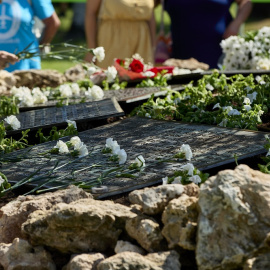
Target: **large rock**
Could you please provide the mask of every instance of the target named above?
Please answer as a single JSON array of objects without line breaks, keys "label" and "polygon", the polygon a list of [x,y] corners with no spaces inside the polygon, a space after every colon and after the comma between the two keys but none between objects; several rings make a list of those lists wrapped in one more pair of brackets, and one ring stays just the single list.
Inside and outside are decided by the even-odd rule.
[{"label": "large rock", "polygon": [[44,210],[52,208],[55,205],[62,202],[67,203],[67,204],[80,199],[85,198],[92,198],[92,195],[79,188],[75,186],[71,186],[66,189],[47,193],[36,196],[19,196],[16,200],[12,201],[4,206],[0,210],[0,242],[7,243],[11,243],[15,237],[23,238],[21,231],[21,226],[27,219],[29,215],[33,212],[37,210]]},{"label": "large rock", "polygon": [[25,269],[30,270],[54,270],[57,268],[51,258],[51,256],[44,248],[40,246],[34,247],[30,245],[27,241],[17,238],[10,244],[0,243],[0,265],[6,270],[17,270],[21,269],[21,270]]},{"label": "large rock", "polygon": [[86,72],[83,67],[82,64],[79,64],[66,70],[64,74],[66,78],[67,81],[72,82],[78,82],[76,81],[81,80],[85,79],[86,73]]},{"label": "large rock", "polygon": [[64,253],[77,253],[93,251],[102,252],[108,249],[114,248],[121,232],[124,230],[126,221],[127,220],[137,215],[131,212],[130,208],[119,204],[115,204],[111,201],[99,201],[92,199],[82,199],[69,204],[61,203],[48,210],[38,210],[31,214],[26,222],[22,225],[22,229],[28,236],[32,244],[37,245],[44,245],[52,248]]},{"label": "large rock", "polygon": [[179,184],[170,184],[166,185],[162,185],[155,187],[132,191],[129,195],[129,201],[133,204],[137,204],[141,206],[144,213],[150,215],[154,215],[162,213],[169,201],[180,196],[184,191],[184,186]]},{"label": "large rock", "polygon": [[10,94],[8,90],[10,90],[12,87],[16,85],[16,78],[13,74],[9,72],[4,70],[0,70],[0,95],[8,95]]},{"label": "large rock", "polygon": [[168,206],[167,206],[162,215],[162,221],[164,225],[162,232],[168,243],[169,248],[174,248],[178,246],[188,250],[195,250],[196,244],[197,223],[198,215],[198,198],[194,197],[190,197],[184,194],[182,196],[169,202]]},{"label": "large rock", "polygon": [[199,198],[200,216],[199,214],[196,256],[197,263],[200,270],[211,269],[226,269],[226,270],[242,268],[245,261],[253,250],[257,248],[261,245],[270,229],[270,175],[264,174],[259,171],[252,170],[247,165],[240,165],[234,170],[227,170],[219,172],[216,176],[209,178],[201,187]]},{"label": "large rock", "polygon": [[140,215],[126,221],[126,231],[128,232],[129,236],[136,240],[141,246],[142,247],[149,252],[160,251],[162,250],[162,244],[163,236],[162,236],[159,224],[152,218],[143,216],[144,215]]},{"label": "large rock", "polygon": [[119,240],[116,245],[114,249],[115,253],[118,254],[116,253],[127,252],[125,251],[140,253],[138,254],[144,255],[145,253],[144,249],[127,241]]},{"label": "large rock", "polygon": [[71,258],[70,262],[65,266],[64,266],[62,270],[97,270],[97,266],[101,261],[105,259],[104,255],[100,253],[92,253],[88,254],[85,254],[73,255]]},{"label": "large rock", "polygon": [[123,252],[116,255],[110,257],[102,261],[98,266],[98,270],[129,270],[133,269],[140,270],[181,270],[181,265],[179,261],[179,255],[174,251],[169,251],[167,252],[151,253],[145,256],[143,256],[137,253],[131,252]]},{"label": "large rock", "polygon": [[36,87],[56,87],[66,82],[66,77],[61,73],[55,70],[37,70],[31,69],[33,70],[19,70],[12,72],[13,74],[16,78],[16,85],[17,87],[24,86],[31,88],[29,89]]}]

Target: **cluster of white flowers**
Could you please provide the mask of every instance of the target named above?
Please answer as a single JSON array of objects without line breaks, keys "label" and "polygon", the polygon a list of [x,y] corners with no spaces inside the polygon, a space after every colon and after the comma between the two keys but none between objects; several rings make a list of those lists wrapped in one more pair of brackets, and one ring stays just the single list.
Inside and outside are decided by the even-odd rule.
[{"label": "cluster of white flowers", "polygon": [[15,115],[9,115],[11,116],[7,116],[4,120],[13,130],[17,130],[21,127],[21,123],[20,122]]},{"label": "cluster of white flowers", "polygon": [[28,87],[21,86],[23,87],[17,87],[13,86],[11,90],[12,95],[18,98],[20,102],[20,106],[32,106],[35,104],[45,104],[48,100],[47,95],[48,97],[49,93],[48,91],[42,92],[39,87],[33,88],[32,92]]},{"label": "cluster of white flowers", "polygon": [[126,162],[127,158],[127,154],[125,150],[124,149],[120,149],[120,147],[116,140],[115,142],[113,139],[114,138],[107,138],[106,141],[105,148],[107,148],[111,149],[112,153],[112,155],[114,155],[118,156],[119,164],[120,165],[124,164]]},{"label": "cluster of white flowers", "polygon": [[60,93],[60,96],[63,98],[69,98],[73,96],[79,96],[80,94],[80,88],[78,84],[77,83],[74,83],[70,84],[64,84],[60,85],[59,89]]},{"label": "cluster of white flowers", "polygon": [[104,97],[104,93],[102,89],[98,85],[94,85],[91,89],[89,86],[86,92],[85,90],[85,96],[90,99],[93,100],[100,100]]},{"label": "cluster of white flowers", "polygon": [[[80,139],[78,136],[75,136],[71,138],[69,142],[74,147],[74,151],[78,151],[79,154],[78,155],[79,157],[83,157],[87,155],[88,155],[88,150],[86,146]],[[59,140],[54,148],[60,149],[59,150],[59,154],[68,154],[70,151],[67,144],[61,140]]]},{"label": "cluster of white flowers", "polygon": [[[181,166],[180,169],[181,170],[188,173],[186,174],[190,175],[189,176],[188,180],[196,184],[197,184],[201,183],[201,179],[198,173],[200,173],[200,171],[198,169],[196,172],[197,174],[194,174],[194,169],[195,171],[194,165],[192,163],[188,163],[186,164]],[[174,180],[170,183],[175,184],[181,184],[182,178],[182,176],[178,176],[174,178]],[[163,185],[169,184],[168,183],[168,177],[164,177],[166,178],[162,178],[162,181]]]},{"label": "cluster of white flowers", "polygon": [[222,65],[224,66],[225,70],[250,69],[266,70],[270,70],[270,61],[269,57],[270,53],[270,27],[265,26],[258,31],[253,40],[246,41],[243,37],[237,36],[232,36],[222,41],[220,45],[225,55]]}]

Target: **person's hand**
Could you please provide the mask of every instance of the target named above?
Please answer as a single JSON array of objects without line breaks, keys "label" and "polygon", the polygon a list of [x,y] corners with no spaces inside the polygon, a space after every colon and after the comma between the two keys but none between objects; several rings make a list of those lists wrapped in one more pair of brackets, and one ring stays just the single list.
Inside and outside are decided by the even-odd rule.
[{"label": "person's hand", "polygon": [[234,35],[238,35],[240,27],[241,26],[237,23],[239,22],[233,21],[227,26],[227,27],[223,35],[223,39],[225,39],[229,37]]},{"label": "person's hand", "polygon": [[4,51],[0,51],[0,69],[4,69],[5,68],[10,64],[14,64],[19,60],[17,56],[11,53]]}]

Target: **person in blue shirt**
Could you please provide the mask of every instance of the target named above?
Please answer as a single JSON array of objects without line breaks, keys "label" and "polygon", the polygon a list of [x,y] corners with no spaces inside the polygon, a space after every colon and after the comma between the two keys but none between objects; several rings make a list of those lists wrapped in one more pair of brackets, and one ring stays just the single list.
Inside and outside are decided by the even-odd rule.
[{"label": "person in blue shirt", "polygon": [[[8,53],[16,54],[25,49],[29,45],[28,51],[37,51],[39,44],[49,44],[55,35],[60,24],[60,21],[54,10],[51,0],[19,0],[21,1],[13,0],[2,0],[0,6],[0,50],[10,52]],[[41,69],[40,57],[31,58],[19,61],[14,64],[10,64],[6,69],[8,71],[20,70],[37,69]],[[34,16],[38,17],[44,24],[43,34],[40,40],[38,40],[33,32]]]},{"label": "person in blue shirt", "polygon": [[[165,9],[168,13],[171,19],[172,54],[172,58],[181,59],[188,59],[192,57],[201,62],[207,63],[212,68],[217,68],[218,60],[222,53],[220,45],[221,40],[233,35],[237,35],[241,25],[247,19],[251,12],[252,8],[252,4],[250,0],[169,0],[165,0]],[[233,19],[229,11],[230,7],[233,2],[236,2],[238,6],[238,11],[236,17]]]}]

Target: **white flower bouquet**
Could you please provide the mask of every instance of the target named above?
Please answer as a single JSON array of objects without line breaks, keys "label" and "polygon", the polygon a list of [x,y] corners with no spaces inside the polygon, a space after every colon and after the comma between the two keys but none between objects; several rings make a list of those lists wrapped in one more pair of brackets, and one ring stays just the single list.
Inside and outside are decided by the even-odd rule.
[{"label": "white flower bouquet", "polygon": [[265,26],[260,29],[261,30],[248,32],[243,36],[232,36],[224,40],[220,43],[224,56],[221,65],[224,70],[248,70],[252,69],[259,70],[270,70],[270,27]]}]

